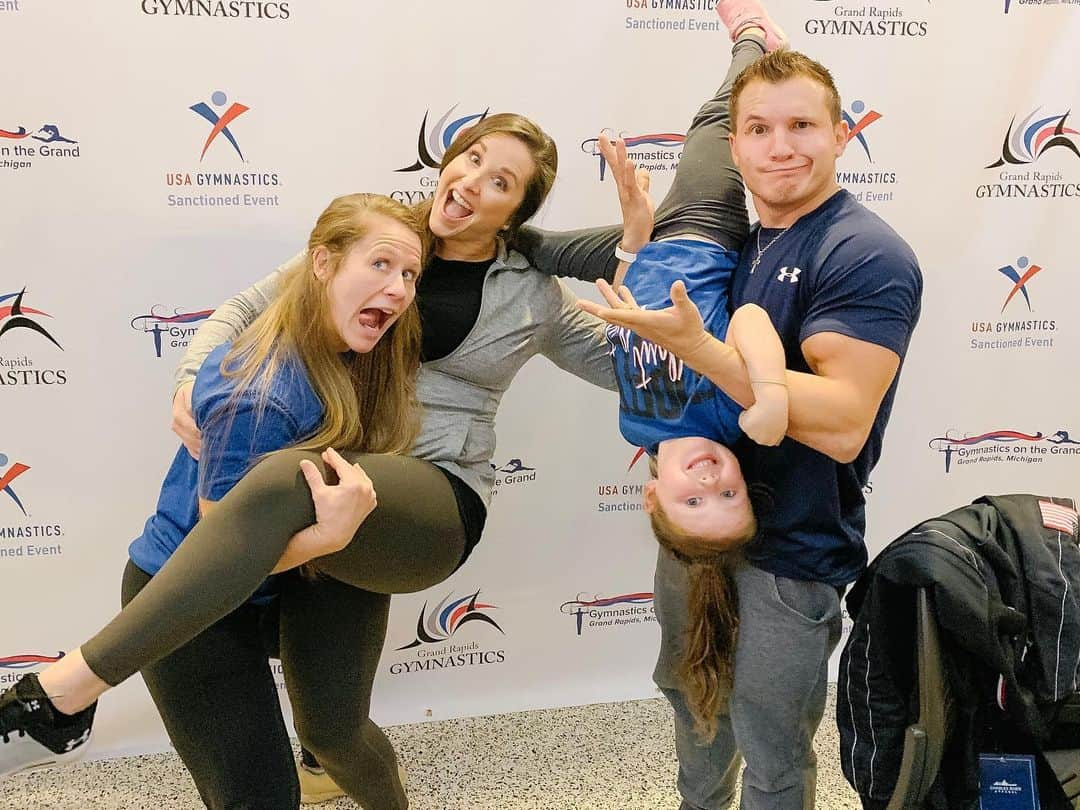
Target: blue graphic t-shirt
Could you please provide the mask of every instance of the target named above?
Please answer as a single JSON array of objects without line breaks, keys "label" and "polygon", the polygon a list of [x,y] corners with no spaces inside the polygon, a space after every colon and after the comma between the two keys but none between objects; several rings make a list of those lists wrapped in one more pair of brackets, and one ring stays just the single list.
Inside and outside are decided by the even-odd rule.
[{"label": "blue graphic t-shirt", "polygon": [[[660,441],[698,435],[730,446],[741,434],[737,420],[743,409],[706,378],[684,365],[674,354],[622,327],[608,325],[606,331],[620,394],[620,431],[626,440],[655,456]],[[708,332],[723,340],[729,323],[728,290],[738,254],[716,245],[692,240],[671,240],[646,244],[628,270],[624,282],[642,308],[653,310],[671,307],[670,286],[680,278],[701,314]]]},{"label": "blue graphic t-shirt", "polygon": [[[915,255],[905,241],[882,220],[843,189],[784,232],[769,228],[760,234],[760,244],[768,247],[754,273],[749,269],[757,253],[757,233],[752,231],[735,273],[732,288],[732,306],[754,303],[766,309],[783,343],[789,371],[811,372],[800,345],[817,333],[832,332],[887,348],[903,359],[920,312],[922,278]],[[842,464],[788,437],[778,447],[764,447],[745,440],[736,447],[746,481],[763,483],[774,492],[775,506],[756,515],[764,537],[747,548],[746,555],[758,567],[784,577],[844,585],[856,579],[867,563],[863,490],[878,459],[900,372],[884,397],[863,449],[852,463]]]},{"label": "blue graphic t-shirt", "polygon": [[[205,360],[197,376],[192,394],[193,414],[202,434],[202,448],[198,462],[183,447],[179,448],[162,485],[156,511],[146,522],[143,533],[129,545],[129,557],[137,567],[151,575],[158,572],[199,519],[199,498],[214,501],[221,499],[264,454],[287,447],[316,432],[323,418],[323,405],[312,388],[305,367],[294,358],[283,363],[271,382],[264,402],[253,390],[234,395],[237,380],[222,374],[221,364],[231,344],[225,344],[215,349]],[[255,595],[261,601],[273,593],[269,580]]]}]

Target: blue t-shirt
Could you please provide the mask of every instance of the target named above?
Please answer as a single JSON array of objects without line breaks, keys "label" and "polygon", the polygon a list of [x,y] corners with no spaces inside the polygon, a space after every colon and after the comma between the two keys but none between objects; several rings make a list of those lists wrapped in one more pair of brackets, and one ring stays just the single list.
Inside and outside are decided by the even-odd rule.
[{"label": "blue t-shirt", "polygon": [[[749,272],[753,257],[757,256],[757,230],[751,233],[735,273],[732,288],[732,307],[755,302],[767,311],[783,343],[788,370],[811,372],[800,348],[803,341],[817,333],[833,332],[890,349],[903,359],[920,312],[922,278],[915,255],[905,241],[882,220],[842,189],[812,212],[799,219],[785,234],[770,228],[760,234],[760,244],[766,248],[754,273]],[[774,494],[775,505],[756,514],[764,537],[747,548],[747,556],[756,566],[780,576],[843,585],[855,580],[866,565],[864,488],[879,457],[900,371],[882,401],[864,448],[852,463],[842,464],[788,437],[776,448],[741,441],[736,448],[746,481],[764,483]]]},{"label": "blue t-shirt", "polygon": [[[741,434],[737,419],[743,409],[705,377],[696,373],[671,353],[623,327],[608,325],[606,331],[620,395],[620,431],[626,440],[655,456],[660,441],[698,435],[730,446]],[[675,280],[683,279],[690,297],[701,312],[707,330],[723,340],[729,323],[728,290],[738,254],[715,245],[693,240],[670,240],[646,244],[628,270],[624,282],[640,306],[653,310],[671,306],[670,287]]]},{"label": "blue t-shirt", "polygon": [[[235,397],[236,379],[222,375],[221,363],[231,344],[216,347],[206,359],[198,372],[192,394],[193,415],[202,433],[202,449],[197,463],[182,446],[178,451],[162,484],[156,511],[147,521],[142,534],[129,545],[129,557],[137,567],[151,575],[158,572],[196,523],[199,516],[198,498],[214,501],[221,499],[264,454],[287,447],[314,433],[322,422],[324,408],[313,389],[303,364],[295,358],[283,362],[270,383],[265,401],[261,401],[257,391],[246,390]],[[255,595],[261,599],[272,593],[269,581]]]}]

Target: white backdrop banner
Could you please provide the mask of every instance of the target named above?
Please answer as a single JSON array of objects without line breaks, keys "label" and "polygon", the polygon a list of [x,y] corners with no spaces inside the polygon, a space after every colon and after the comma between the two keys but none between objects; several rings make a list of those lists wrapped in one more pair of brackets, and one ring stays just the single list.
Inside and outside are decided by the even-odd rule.
[{"label": "white backdrop banner", "polygon": [[[552,229],[616,222],[618,201],[594,146],[601,127],[626,135],[661,196],[671,179],[688,121],[726,71],[729,44],[708,0],[474,0],[470,2],[295,0],[0,0],[0,50],[8,67],[0,107],[0,565],[5,626],[0,641],[0,686],[76,646],[115,613],[126,549],[151,510],[177,440],[168,430],[171,373],[190,337],[213,308],[296,252],[325,203],[341,193],[378,190],[410,203],[432,194],[439,159],[453,134],[487,112],[511,110],[536,118],[560,145],[560,178],[537,223]],[[871,553],[916,522],[991,492],[1078,493],[1080,441],[1075,365],[1080,337],[1073,306],[1080,292],[1080,250],[1070,237],[1080,205],[1080,138],[1070,111],[1080,103],[1080,0],[771,0],[770,9],[794,44],[834,70],[852,137],[838,167],[839,181],[890,222],[914,247],[926,276],[922,319],[910,350],[882,459],[866,489]],[[653,696],[650,675],[658,639],[651,594],[655,547],[639,505],[646,471],[618,435],[615,398],[538,361],[528,364],[506,396],[498,418],[498,486],[482,544],[454,577],[424,593],[395,597],[372,711],[383,724]],[[93,748],[97,756],[162,749],[168,740],[138,678],[104,699]]]}]

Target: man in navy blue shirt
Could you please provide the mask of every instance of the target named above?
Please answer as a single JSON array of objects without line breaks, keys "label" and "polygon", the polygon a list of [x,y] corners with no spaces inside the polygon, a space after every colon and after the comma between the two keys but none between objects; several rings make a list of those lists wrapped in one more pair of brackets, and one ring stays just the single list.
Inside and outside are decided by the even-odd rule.
[{"label": "man in navy blue shirt", "polygon": [[[914,252],[888,225],[837,185],[835,165],[848,140],[837,91],[828,70],[801,54],[780,50],[767,55],[743,71],[732,88],[732,153],[753,198],[760,223],[751,232],[733,277],[731,307],[753,302],[766,310],[781,338],[788,366],[789,424],[786,438],[775,448],[744,442],[737,449],[746,479],[769,488],[774,506],[758,511],[760,535],[746,550],[747,564],[737,574],[740,627],[730,696],[715,737],[704,745],[696,738],[676,673],[686,621],[686,568],[661,550],[656,573],[655,604],[663,635],[654,678],[674,707],[682,810],[718,810],[732,803],[740,753],[744,759],[742,808],[799,808],[813,806],[817,763],[811,742],[824,710],[829,658],[841,635],[840,593],[866,566],[863,486],[878,459],[902,361],[919,314],[922,282]],[[706,331],[699,313],[681,287],[672,287],[672,306],[664,310],[641,311],[602,282],[598,283],[611,308],[590,310],[667,348],[746,408],[755,399],[739,354]]]}]

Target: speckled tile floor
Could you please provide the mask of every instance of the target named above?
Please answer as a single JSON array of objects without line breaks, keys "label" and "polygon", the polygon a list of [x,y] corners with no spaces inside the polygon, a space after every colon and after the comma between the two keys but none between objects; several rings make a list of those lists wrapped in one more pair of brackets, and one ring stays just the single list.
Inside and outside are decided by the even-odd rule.
[{"label": "speckled tile floor", "polygon": [[[386,730],[409,774],[410,810],[676,810],[680,802],[673,785],[676,765],[668,704],[659,699],[391,727]],[[203,807],[187,774],[175,754],[163,754],[85,764],[14,777],[0,786],[0,807],[21,810],[196,810]],[[838,741],[833,715],[833,693],[815,743],[819,758],[818,808],[860,808],[857,797],[843,779],[836,754]],[[319,805],[320,810],[344,810],[357,807],[350,799]]]}]

